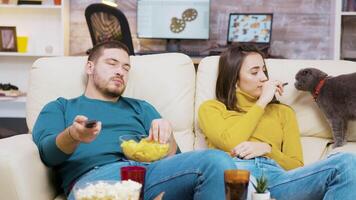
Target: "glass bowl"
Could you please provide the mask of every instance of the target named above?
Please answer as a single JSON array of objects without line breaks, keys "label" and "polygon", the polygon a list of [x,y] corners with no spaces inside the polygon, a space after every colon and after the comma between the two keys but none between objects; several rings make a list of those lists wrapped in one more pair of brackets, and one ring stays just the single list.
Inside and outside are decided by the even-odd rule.
[{"label": "glass bowl", "polygon": [[152,140],[149,140],[146,135],[124,135],[120,137],[121,143],[121,147],[126,158],[140,162],[151,162],[159,160],[167,156],[169,149],[169,144],[161,144]]},{"label": "glass bowl", "polygon": [[80,184],[76,184],[73,189],[75,200],[139,200],[141,190],[142,186],[141,184],[131,180],[125,181],[101,180],[100,181],[96,181]]}]

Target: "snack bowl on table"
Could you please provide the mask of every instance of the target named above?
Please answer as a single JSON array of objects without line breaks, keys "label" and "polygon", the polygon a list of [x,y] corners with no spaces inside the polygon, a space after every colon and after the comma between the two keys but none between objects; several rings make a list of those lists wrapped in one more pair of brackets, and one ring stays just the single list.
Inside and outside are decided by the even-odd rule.
[{"label": "snack bowl on table", "polygon": [[121,143],[121,147],[126,158],[140,162],[151,162],[159,160],[167,156],[169,149],[169,144],[162,144],[158,142],[151,140],[148,139],[146,135],[123,135],[120,137]]},{"label": "snack bowl on table", "polygon": [[73,189],[75,200],[139,200],[141,190],[142,186],[141,184],[134,181],[129,180],[125,181],[103,180],[99,180],[97,181],[89,182],[81,184],[76,184]]}]

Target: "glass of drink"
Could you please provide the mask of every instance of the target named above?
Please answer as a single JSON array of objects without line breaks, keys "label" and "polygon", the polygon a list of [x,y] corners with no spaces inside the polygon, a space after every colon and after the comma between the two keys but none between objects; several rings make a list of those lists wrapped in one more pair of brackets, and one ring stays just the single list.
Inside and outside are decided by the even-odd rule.
[{"label": "glass of drink", "polygon": [[250,172],[246,170],[225,170],[224,174],[225,188],[226,200],[246,200],[247,198],[248,188],[249,182]]},{"label": "glass of drink", "polygon": [[135,181],[144,185],[145,178],[146,168],[141,166],[126,166],[121,168],[121,180],[129,180]]},{"label": "glass of drink", "polygon": [[146,168],[141,166],[125,166],[120,169],[121,176],[121,180],[131,180],[142,184],[140,199],[143,199],[144,185],[145,180]]}]

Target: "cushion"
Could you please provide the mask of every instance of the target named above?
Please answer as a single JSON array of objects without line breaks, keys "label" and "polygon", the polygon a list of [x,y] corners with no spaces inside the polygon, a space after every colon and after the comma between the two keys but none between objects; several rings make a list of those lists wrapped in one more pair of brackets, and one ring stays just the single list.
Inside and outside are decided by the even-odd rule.
[{"label": "cushion", "polygon": [[341,147],[340,147],[333,149],[331,145],[328,148],[325,155],[329,155],[341,152],[345,152],[352,153],[356,154],[356,142],[348,142],[348,143]]},{"label": "cushion", "polygon": [[331,141],[328,139],[321,138],[315,137],[301,137],[302,149],[303,151],[304,165],[308,165],[317,161],[324,157],[324,156],[326,153],[326,148],[328,144]]}]

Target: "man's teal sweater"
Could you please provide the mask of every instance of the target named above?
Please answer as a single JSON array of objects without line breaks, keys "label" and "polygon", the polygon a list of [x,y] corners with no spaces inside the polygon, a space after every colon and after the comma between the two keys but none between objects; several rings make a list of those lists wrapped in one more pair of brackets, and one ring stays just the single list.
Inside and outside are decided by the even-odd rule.
[{"label": "man's teal sweater", "polygon": [[[111,102],[87,98],[85,95],[72,99],[59,98],[55,101],[48,103],[42,110],[38,117],[33,130],[33,139],[38,147],[42,161],[49,167],[53,167],[61,179],[63,189],[67,192],[68,188],[75,180],[88,171],[97,166],[115,162],[123,159],[123,153],[120,146],[121,140],[118,138],[122,135],[148,135],[151,123],[153,119],[161,118],[159,114],[154,107],[144,101],[124,97],[120,97],[117,102]],[[100,133],[94,141],[87,144],[81,142],[73,154],[66,154],[59,149],[56,144],[56,138],[59,133],[72,124],[74,119],[78,115],[84,115],[90,120],[97,120],[102,122],[102,128]]]}]

